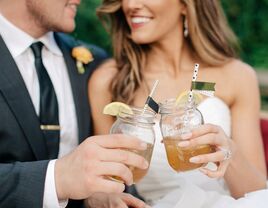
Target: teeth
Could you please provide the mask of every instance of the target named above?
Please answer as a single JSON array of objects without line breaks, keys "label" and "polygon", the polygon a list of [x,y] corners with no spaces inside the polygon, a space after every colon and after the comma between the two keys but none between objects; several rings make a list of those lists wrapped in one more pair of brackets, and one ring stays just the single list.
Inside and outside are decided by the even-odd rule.
[{"label": "teeth", "polygon": [[144,17],[133,17],[132,19],[131,17],[131,22],[134,23],[145,23],[150,21],[150,18]]}]

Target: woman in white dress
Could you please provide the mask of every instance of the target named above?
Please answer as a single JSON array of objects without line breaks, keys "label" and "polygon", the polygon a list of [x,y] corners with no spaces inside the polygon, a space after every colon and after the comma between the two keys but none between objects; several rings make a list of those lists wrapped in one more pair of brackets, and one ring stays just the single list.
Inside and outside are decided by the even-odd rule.
[{"label": "woman in white dress", "polygon": [[[89,99],[92,111],[95,134],[101,134],[108,133],[114,118],[101,114],[104,106],[113,101],[119,101],[136,106],[143,106],[154,80],[158,79],[159,83],[154,97],[156,101],[161,102],[167,99],[176,97],[182,92],[190,89],[192,72],[195,63],[201,64],[197,80],[216,82],[216,97],[203,100],[199,106],[207,124],[193,131],[181,145],[211,144],[217,146],[217,152],[200,156],[190,159],[194,163],[216,162],[217,166],[216,171],[204,168],[183,173],[176,173],[168,165],[163,146],[160,142],[161,136],[158,126],[156,124],[157,139],[149,172],[136,186],[139,193],[149,204],[154,204],[173,190],[180,188],[181,180],[187,180],[205,190],[212,190],[238,198],[250,192],[266,188],[266,171],[259,122],[259,94],[256,76],[253,69],[238,59],[236,52],[237,45],[236,38],[227,24],[219,0],[104,0],[98,12],[110,26],[114,50],[114,59],[104,64],[94,72],[89,82]],[[224,152],[221,148],[232,151],[232,157],[226,160]]]}]

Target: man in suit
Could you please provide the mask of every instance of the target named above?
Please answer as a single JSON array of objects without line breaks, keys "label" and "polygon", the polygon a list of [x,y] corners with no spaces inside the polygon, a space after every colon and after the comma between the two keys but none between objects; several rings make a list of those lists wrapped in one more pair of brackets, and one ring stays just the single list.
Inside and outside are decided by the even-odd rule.
[{"label": "man in suit", "polygon": [[[120,177],[129,185],[133,183],[132,175],[127,166],[131,165],[141,168],[147,168],[149,164],[141,157],[124,149],[143,149],[147,146],[134,138],[127,139],[122,135],[98,136],[87,138],[91,132],[90,110],[88,105],[87,88],[87,82],[92,70],[106,58],[105,52],[96,46],[90,45],[89,48],[95,60],[85,66],[85,72],[81,74],[77,71],[76,61],[71,55],[71,51],[76,45],[76,41],[69,36],[58,32],[70,32],[74,30],[75,24],[74,19],[80,0],[0,0],[0,7],[0,143],[0,207],[36,207],[63,207],[67,205],[69,199],[85,199],[94,196],[96,192],[121,193],[125,185],[107,179],[106,175],[115,175]],[[145,206],[142,202],[131,197],[132,204],[138,207]],[[80,207],[79,202],[69,200],[68,207]]]}]

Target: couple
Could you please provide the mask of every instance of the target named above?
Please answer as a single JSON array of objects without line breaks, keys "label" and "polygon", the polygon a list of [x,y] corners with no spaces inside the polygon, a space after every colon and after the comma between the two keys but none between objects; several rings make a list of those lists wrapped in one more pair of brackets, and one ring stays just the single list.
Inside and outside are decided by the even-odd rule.
[{"label": "couple", "polygon": [[[75,28],[74,19],[79,0],[38,1],[34,0],[1,0],[0,4],[1,20],[0,58],[1,62],[0,103],[1,114],[0,135],[0,182],[1,186],[0,201],[1,207],[56,207],[65,206],[68,202],[68,207],[79,207],[84,202],[66,199],[84,199],[85,206],[94,207],[104,207],[112,201],[111,207],[118,203],[123,206],[145,207],[144,203],[126,194],[115,194],[122,192],[124,185],[104,179],[103,175],[113,174],[122,177],[128,185],[132,185],[132,177],[126,165],[132,165],[142,168],[147,168],[146,161],[134,154],[128,152],[115,150],[115,148],[125,148],[138,149],[147,148],[134,139],[125,139],[123,135],[87,137],[93,134],[107,134],[114,119],[101,114],[103,106],[112,101],[120,101],[142,107],[155,78],[160,80],[155,100],[162,101],[171,97],[176,97],[180,92],[189,89],[193,65],[197,61],[200,65],[199,79],[216,82],[216,98],[204,100],[200,105],[206,122],[217,124],[206,125],[192,133],[183,145],[194,145],[202,143],[208,143],[219,147],[215,154],[194,158],[192,162],[201,163],[210,161],[219,163],[217,171],[213,171],[203,168],[201,175],[197,171],[185,173],[186,181],[188,176],[198,186],[205,189],[209,188],[206,183],[213,183],[210,190],[228,190],[235,199],[249,192],[265,188],[265,180],[266,174],[258,121],[259,105],[257,80],[251,68],[236,59],[234,47],[235,39],[224,19],[218,2],[209,0],[186,1],[174,0],[149,1],[145,0],[104,0],[98,12],[100,16],[110,15],[115,61],[108,61],[99,66],[102,61],[107,58],[106,53],[94,46],[89,46],[94,58],[92,62],[86,65],[85,73],[81,74],[77,71],[76,61],[71,55],[71,50],[76,46],[76,42],[68,36],[50,31],[70,32]],[[172,172],[167,165],[162,147],[157,140],[150,169],[146,177],[135,187],[147,203],[154,205],[172,191],[176,191],[180,186],[179,174]],[[54,88],[57,100],[60,129],[60,136],[52,139],[46,137],[52,130],[40,129],[41,112],[49,105],[42,105],[43,90],[38,68],[46,68]],[[41,40],[43,61],[34,48],[31,44]],[[224,155],[220,148],[231,149],[232,156],[231,160],[224,160]],[[203,174],[213,178],[224,176],[223,181],[208,179]],[[98,67],[88,82],[88,78],[96,67]],[[49,104],[55,108],[55,103]],[[92,121],[89,116],[91,111]],[[91,109],[88,105],[88,97]]]}]

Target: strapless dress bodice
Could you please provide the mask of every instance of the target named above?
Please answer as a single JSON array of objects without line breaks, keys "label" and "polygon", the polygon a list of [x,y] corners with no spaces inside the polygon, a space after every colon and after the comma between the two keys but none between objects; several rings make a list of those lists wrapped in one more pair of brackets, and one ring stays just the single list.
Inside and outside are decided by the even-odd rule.
[{"label": "strapless dress bodice", "polygon": [[[177,173],[170,167],[168,163],[164,146],[161,142],[162,137],[159,125],[159,121],[156,121],[155,128],[156,139],[151,162],[149,170],[147,174],[140,182],[136,184],[136,188],[138,192],[146,201],[148,203],[152,205],[162,198],[168,193],[176,189],[178,189],[185,179],[190,181],[200,187],[206,190],[213,190],[223,194],[230,194],[223,179],[213,179],[209,178],[197,170],[190,171]],[[230,136],[231,132],[231,121],[230,110],[227,105],[220,99],[216,97],[211,97],[213,98],[208,98],[198,105],[198,108],[201,112],[204,118],[204,122],[214,124],[219,126],[225,131],[226,135]],[[211,166],[212,164],[208,164]]]}]

